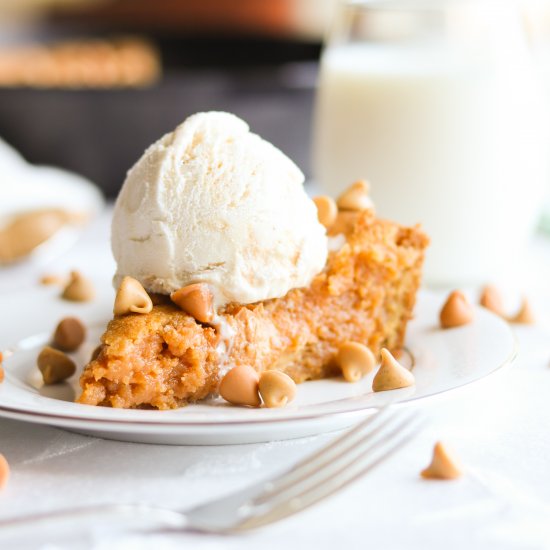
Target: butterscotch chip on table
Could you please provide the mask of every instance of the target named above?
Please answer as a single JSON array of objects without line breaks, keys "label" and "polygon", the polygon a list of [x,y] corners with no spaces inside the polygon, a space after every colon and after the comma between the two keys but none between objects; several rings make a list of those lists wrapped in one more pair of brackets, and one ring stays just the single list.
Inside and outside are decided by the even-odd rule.
[{"label": "butterscotch chip on table", "polygon": [[67,284],[68,278],[64,276],[53,274],[44,274],[40,279],[40,284],[46,286],[59,286],[63,287]]},{"label": "butterscotch chip on table", "polygon": [[95,296],[95,289],[93,283],[78,271],[71,271],[70,278],[61,295],[62,298],[69,301],[82,302],[87,302],[93,300]]},{"label": "butterscotch chip on table", "polygon": [[462,326],[471,323],[474,318],[474,311],[472,306],[462,292],[456,290],[451,292],[441,310],[440,315],[440,324],[442,328],[452,328]]},{"label": "butterscotch chip on table", "polygon": [[526,298],[524,298],[517,313],[510,320],[510,322],[518,324],[524,324],[531,325],[536,324],[536,318],[530,303]]},{"label": "butterscotch chip on table", "polygon": [[502,295],[498,289],[493,285],[486,285],[482,290],[480,298],[480,305],[500,316],[505,318],[505,313]]},{"label": "butterscotch chip on table", "polygon": [[220,351],[220,335],[214,327],[199,322],[166,297],[158,300],[149,314],[114,317],[102,338],[102,353],[85,367],[80,379],[82,392],[78,399],[79,403],[127,408],[150,407],[169,409],[202,399],[217,392],[220,380],[220,371],[224,365],[247,365],[259,373],[265,370],[278,370],[290,376],[296,383],[334,376],[340,373],[334,357],[343,341],[363,342],[376,356],[384,346],[395,353],[403,347],[407,322],[411,318],[421,277],[421,268],[428,239],[418,227],[409,228],[376,218],[372,209],[356,213],[346,234],[346,246],[329,253],[325,269],[313,278],[309,286],[291,290],[283,297],[245,305],[231,303],[217,312],[221,321],[232,335],[229,347]]},{"label": "butterscotch chip on table", "polygon": [[452,452],[441,442],[437,442],[434,447],[431,464],[421,472],[421,477],[429,479],[451,480],[463,476],[463,469],[459,462]]}]

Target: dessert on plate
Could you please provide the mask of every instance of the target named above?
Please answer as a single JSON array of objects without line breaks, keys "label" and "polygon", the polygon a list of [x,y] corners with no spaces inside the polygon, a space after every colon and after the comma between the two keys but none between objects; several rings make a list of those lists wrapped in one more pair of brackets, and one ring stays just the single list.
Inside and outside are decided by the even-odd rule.
[{"label": "dessert on plate", "polygon": [[79,403],[129,408],[174,408],[216,394],[222,376],[235,366],[249,365],[259,372],[278,369],[298,382],[336,375],[335,357],[342,342],[362,342],[376,354],[384,347],[397,354],[403,345],[407,322],[411,317],[419,284],[427,238],[418,227],[409,228],[377,218],[366,195],[365,184],[357,183],[341,199],[332,216],[319,216],[315,203],[304,193],[302,172],[279,150],[250,131],[245,121],[225,112],[196,113],[150,147],[128,174],[116,204],[112,229],[112,247],[117,266],[115,287],[131,278],[139,281],[152,298],[153,306],[113,318],[104,332],[100,354],[83,369]]}]

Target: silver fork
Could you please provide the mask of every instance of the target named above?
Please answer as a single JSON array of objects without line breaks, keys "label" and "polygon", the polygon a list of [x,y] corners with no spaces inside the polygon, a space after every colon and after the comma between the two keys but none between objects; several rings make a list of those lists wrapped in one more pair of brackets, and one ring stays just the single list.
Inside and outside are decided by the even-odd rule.
[{"label": "silver fork", "polygon": [[84,507],[0,521],[0,539],[20,528],[37,528],[40,523],[50,525],[56,520],[75,520],[95,515],[106,516],[131,523],[140,529],[157,530],[185,530],[209,533],[238,533],[262,527],[297,513],[323,500],[347,486],[377,466],[414,437],[422,426],[415,413],[391,412],[387,406],[361,422],[343,435],[274,478],[260,482],[223,498],[183,511],[177,511],[140,504],[111,504]]}]

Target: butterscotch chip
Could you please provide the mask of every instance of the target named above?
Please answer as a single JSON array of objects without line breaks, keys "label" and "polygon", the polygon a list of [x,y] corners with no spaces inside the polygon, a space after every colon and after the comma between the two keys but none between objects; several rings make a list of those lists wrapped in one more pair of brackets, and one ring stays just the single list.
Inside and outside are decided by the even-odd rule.
[{"label": "butterscotch chip", "polygon": [[296,394],[296,384],[289,375],[279,371],[272,370],[265,371],[260,375],[259,382],[259,391],[262,399],[266,407],[271,408],[278,408],[286,406],[289,402],[293,400]]},{"label": "butterscotch chip", "polygon": [[68,317],[61,320],[57,326],[53,338],[53,346],[61,350],[70,352],[74,351],[80,347],[84,340],[86,335],[86,329],[82,322],[78,318],[72,317]]},{"label": "butterscotch chip", "polygon": [[525,298],[524,298],[520,307],[516,315],[509,320],[514,323],[521,324],[529,324],[531,325],[536,323],[536,318],[533,311],[529,301]]},{"label": "butterscotch chip", "polygon": [[429,466],[420,472],[422,477],[428,479],[450,480],[455,479],[463,475],[463,470],[458,461],[442,442],[437,442],[434,447],[432,460]]},{"label": "butterscotch chip", "polygon": [[198,321],[202,323],[210,323],[213,319],[215,315],[213,304],[213,295],[206,283],[196,283],[181,288],[171,293],[170,299],[184,311],[193,317]]},{"label": "butterscotch chip", "polygon": [[337,203],[338,208],[343,210],[360,211],[373,208],[373,203],[369,195],[369,184],[364,180],[359,180],[354,183],[339,196]]},{"label": "butterscotch chip", "polygon": [[83,302],[91,301],[95,296],[95,288],[91,281],[86,278],[78,271],[71,271],[70,278],[61,295],[62,298],[70,301]]},{"label": "butterscotch chip", "polygon": [[259,392],[259,374],[251,367],[242,365],[232,368],[223,378],[219,387],[219,394],[227,401],[236,405],[243,405],[253,407],[259,407],[261,403]]},{"label": "butterscotch chip", "polygon": [[374,392],[387,391],[411,386],[415,384],[415,379],[412,373],[398,362],[387,349],[383,348],[380,353],[381,359],[380,367],[374,378],[372,387]]},{"label": "butterscotch chip", "polygon": [[10,474],[10,468],[8,463],[4,455],[0,454],[0,490],[4,488],[8,481]]},{"label": "butterscotch chip", "polygon": [[153,303],[151,298],[139,281],[126,275],[122,280],[120,285],[117,291],[113,311],[115,315],[123,315],[131,313],[139,313],[143,314],[152,312]]},{"label": "butterscotch chip", "polygon": [[465,325],[473,321],[474,315],[474,311],[472,306],[462,292],[453,290],[447,299],[440,313],[440,324],[442,328],[451,328]]},{"label": "butterscotch chip", "polygon": [[316,204],[319,222],[323,225],[328,229],[333,225],[336,220],[338,213],[338,208],[335,201],[331,197],[327,196],[318,196],[313,199],[314,203]]},{"label": "butterscotch chip", "polygon": [[349,341],[342,344],[339,349],[336,356],[336,361],[341,370],[346,381],[351,382],[355,382],[359,380],[374,369],[376,362],[374,355],[368,347],[360,343]]},{"label": "butterscotch chip", "polygon": [[46,274],[41,277],[39,283],[45,286],[60,286],[64,287],[67,283],[67,277],[59,275],[51,274]]},{"label": "butterscotch chip", "polygon": [[47,385],[54,384],[65,380],[71,376],[76,372],[76,365],[66,354],[61,351],[47,345],[39,354],[37,360],[37,364],[39,369],[42,374],[44,383]]},{"label": "butterscotch chip", "polygon": [[502,296],[498,289],[492,285],[486,285],[483,289],[480,298],[480,305],[486,308],[496,314],[503,317],[505,316],[505,314]]}]

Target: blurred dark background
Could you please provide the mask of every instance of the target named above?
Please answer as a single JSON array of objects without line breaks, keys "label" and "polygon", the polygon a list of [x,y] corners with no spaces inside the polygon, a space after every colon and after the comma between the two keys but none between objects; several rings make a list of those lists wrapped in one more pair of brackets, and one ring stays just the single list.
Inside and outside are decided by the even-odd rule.
[{"label": "blurred dark background", "polygon": [[282,149],[308,174],[311,117],[317,66],[323,31],[335,2],[328,0],[67,0],[62,1],[24,0],[15,8],[3,9],[0,2],[0,137],[18,149],[29,162],[56,165],[78,172],[98,184],[108,196],[115,196],[127,171],[147,146],[195,111],[228,110],[245,119],[255,131]]}]

